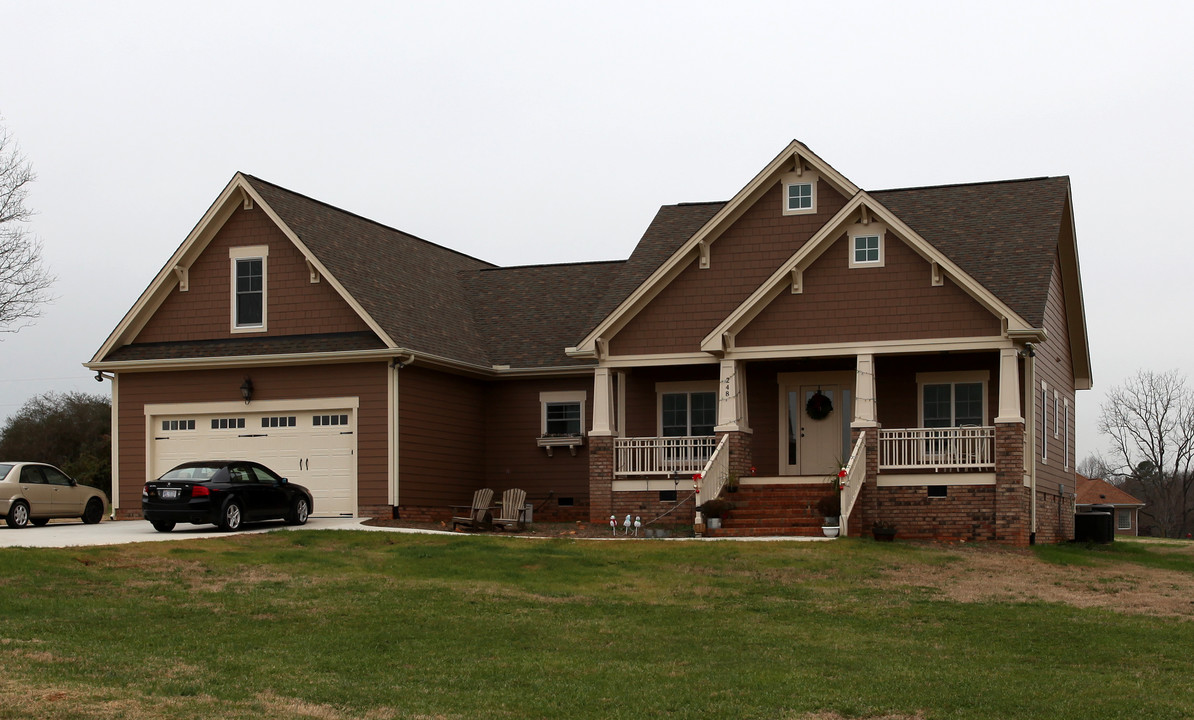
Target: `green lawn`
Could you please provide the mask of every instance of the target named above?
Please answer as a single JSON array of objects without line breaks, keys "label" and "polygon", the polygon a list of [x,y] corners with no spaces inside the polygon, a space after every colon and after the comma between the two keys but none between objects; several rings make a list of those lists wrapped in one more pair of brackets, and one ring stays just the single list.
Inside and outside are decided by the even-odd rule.
[{"label": "green lawn", "polygon": [[[370,532],[306,531],[89,549],[5,549],[0,557],[0,717],[591,718],[1189,718],[1194,711],[1194,615],[1160,616],[1042,601],[959,601],[932,578],[960,568],[982,551],[854,540],[825,543],[742,543],[614,542],[426,536]],[[1112,549],[1054,548],[1003,556],[1016,568],[1030,568],[1041,584],[1072,582],[1064,573],[1110,574],[1137,586],[1190,576],[1194,566],[1190,544],[1116,543]],[[1092,579],[1088,593],[1109,593]]]}]

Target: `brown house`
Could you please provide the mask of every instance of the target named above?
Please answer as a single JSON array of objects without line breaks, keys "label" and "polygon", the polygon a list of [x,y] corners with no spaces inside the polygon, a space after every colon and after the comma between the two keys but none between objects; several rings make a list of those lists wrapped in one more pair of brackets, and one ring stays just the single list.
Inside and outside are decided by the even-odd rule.
[{"label": "brown house", "polygon": [[1144,507],[1145,503],[1118,487],[1102,479],[1089,478],[1077,473],[1076,478],[1076,509],[1078,513],[1107,508],[1113,513],[1115,535],[1139,536],[1139,510]]},{"label": "brown house", "polygon": [[697,506],[737,480],[739,492],[722,534],[821,532],[815,506],[842,469],[843,531],[856,536],[875,522],[895,525],[902,537],[1049,542],[1072,537],[1075,391],[1090,388],[1091,376],[1068,178],[1052,178],[868,192],[860,189],[795,140],[728,202],[663,206],[626,261],[499,268],[246,175],[236,175],[86,367],[112,376],[114,500],[122,517],[137,517],[141,484],[184,459],[218,456],[258,459],[315,491],[315,513],[440,518],[480,487],[526,489],[538,519],[603,519],[628,513],[663,523],[701,523]]}]

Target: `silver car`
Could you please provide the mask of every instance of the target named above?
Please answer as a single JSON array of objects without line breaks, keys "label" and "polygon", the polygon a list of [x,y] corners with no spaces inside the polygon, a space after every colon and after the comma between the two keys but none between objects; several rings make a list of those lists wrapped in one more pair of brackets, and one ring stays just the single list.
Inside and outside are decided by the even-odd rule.
[{"label": "silver car", "polygon": [[92,524],[100,522],[108,505],[108,498],[101,490],[80,484],[57,468],[43,463],[21,462],[0,462],[0,512],[9,527],[22,528],[31,523],[38,526],[45,525],[52,518],[79,518],[85,523]]}]

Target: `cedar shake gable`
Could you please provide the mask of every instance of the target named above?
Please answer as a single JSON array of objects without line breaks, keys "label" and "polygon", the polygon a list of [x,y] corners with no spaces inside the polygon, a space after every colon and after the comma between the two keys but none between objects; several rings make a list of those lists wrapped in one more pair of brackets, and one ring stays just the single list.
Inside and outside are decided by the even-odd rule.
[{"label": "cedar shake gable", "polygon": [[567,366],[591,366],[591,362],[569,357],[563,352],[586,329],[594,304],[600,302],[611,282],[623,269],[625,261],[601,262],[485,269],[461,274],[472,305],[476,328],[484,340],[492,363],[517,368],[541,368]]},{"label": "cedar shake gable", "polygon": [[468,298],[457,273],[495,266],[282,188],[246,174],[247,181],[348,292],[401,348],[484,367],[490,364],[480,336],[473,324]]}]

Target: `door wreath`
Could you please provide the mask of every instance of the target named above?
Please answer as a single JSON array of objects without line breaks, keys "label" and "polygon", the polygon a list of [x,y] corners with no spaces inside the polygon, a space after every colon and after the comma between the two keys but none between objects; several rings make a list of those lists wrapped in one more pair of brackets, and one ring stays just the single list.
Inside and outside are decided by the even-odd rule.
[{"label": "door wreath", "polygon": [[828,416],[833,410],[832,400],[819,390],[808,399],[806,406],[806,412],[809,417],[814,420],[821,420]]}]

